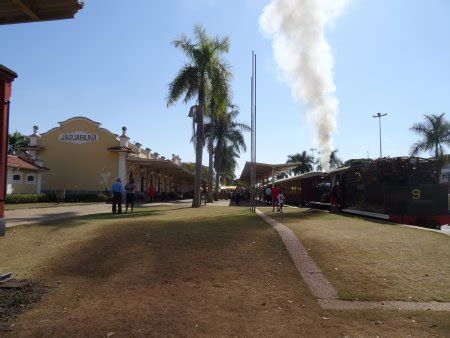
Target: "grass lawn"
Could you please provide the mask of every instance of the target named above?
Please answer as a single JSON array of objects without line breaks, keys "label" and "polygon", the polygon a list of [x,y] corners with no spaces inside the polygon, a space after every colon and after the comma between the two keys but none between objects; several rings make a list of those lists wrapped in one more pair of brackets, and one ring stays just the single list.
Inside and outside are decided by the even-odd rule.
[{"label": "grass lawn", "polygon": [[287,226],[291,227],[318,265],[337,289],[342,299],[379,300],[450,301],[450,237],[437,233],[404,227],[395,224],[349,216],[338,215],[320,211],[310,211],[303,209],[286,208],[283,214],[273,214],[265,209],[268,214]]},{"label": "grass lawn", "polygon": [[39,225],[16,227],[15,232],[8,228],[6,237],[0,238],[1,270],[13,271],[16,278],[27,278],[48,287],[48,293],[34,305],[26,308],[22,315],[8,323],[12,330],[4,334],[14,336],[108,336],[180,336],[345,336],[377,335],[402,336],[447,335],[450,329],[449,313],[429,312],[406,312],[371,310],[363,311],[324,311],[310,294],[275,231],[257,216],[249,213],[247,208],[207,207],[196,209],[175,206],[140,208],[132,215],[97,215]]}]

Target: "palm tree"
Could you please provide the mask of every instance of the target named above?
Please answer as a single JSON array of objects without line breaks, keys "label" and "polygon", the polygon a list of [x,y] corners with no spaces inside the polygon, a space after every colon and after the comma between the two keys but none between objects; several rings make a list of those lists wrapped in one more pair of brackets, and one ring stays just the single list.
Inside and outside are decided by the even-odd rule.
[{"label": "palm tree", "polygon": [[[210,102],[208,112],[208,124],[216,123],[220,116],[226,113],[226,109],[227,105],[230,100],[230,87],[227,82],[225,88],[217,88],[213,82],[211,90],[210,97]],[[208,141],[209,164],[208,185],[208,191],[207,202],[212,203],[214,199],[213,187],[214,165],[214,152],[215,132],[215,128],[210,128],[206,134]],[[217,196],[218,188],[216,183],[216,194]],[[216,177],[218,174],[216,171]]]},{"label": "palm tree", "polygon": [[29,146],[29,141],[28,137],[24,135],[17,131],[16,131],[12,134],[8,134],[8,154],[15,154],[18,148],[25,147]]},{"label": "palm tree", "polygon": [[303,153],[298,153],[291,155],[288,156],[288,159],[286,163],[300,163],[300,165],[294,169],[291,169],[295,176],[296,175],[303,173],[305,173],[313,170],[314,168],[314,157],[310,155],[305,151],[301,152]]},{"label": "palm tree", "polygon": [[413,144],[411,151],[411,156],[416,156],[421,152],[434,151],[434,157],[437,159],[443,156],[444,151],[443,149],[444,145],[450,146],[450,122],[445,119],[445,113],[438,115],[433,114],[431,115],[424,115],[425,121],[426,122],[416,123],[409,129],[421,136],[420,140]]},{"label": "palm tree", "polygon": [[228,52],[229,48],[229,38],[209,37],[201,26],[194,27],[195,42],[183,35],[172,43],[175,47],[181,49],[188,59],[188,61],[178,72],[175,78],[169,85],[169,90],[167,101],[168,106],[174,105],[184,95],[183,103],[187,103],[193,99],[196,99],[197,107],[195,114],[194,120],[197,125],[195,136],[196,160],[195,174],[194,195],[192,207],[200,207],[201,189],[201,176],[204,141],[204,116],[208,95],[214,87],[216,92],[225,92],[231,75],[228,69],[228,65],[222,60],[222,54]]},{"label": "palm tree", "polygon": [[337,169],[343,166],[343,161],[337,156],[338,150],[336,149],[331,152],[330,157],[329,163],[330,169]]},{"label": "palm tree", "polygon": [[239,158],[239,154],[236,151],[233,146],[225,146],[221,151],[221,162],[220,160],[221,165],[217,174],[216,179],[216,197],[218,193],[218,187],[220,183],[220,177],[223,184],[227,184],[234,181],[236,177],[235,176],[235,172],[238,165],[236,159]]},{"label": "palm tree", "polygon": [[[217,197],[220,180],[220,175],[229,172],[232,168],[233,170],[237,167],[229,164],[233,162],[230,158],[238,158],[241,151],[246,151],[246,146],[243,133],[250,130],[250,127],[244,123],[234,121],[239,114],[238,106],[230,105],[227,107],[221,105],[219,112],[211,118],[210,122],[205,127],[206,134],[210,139],[214,138],[215,147],[214,148],[214,168],[216,172],[216,185],[215,192]],[[228,155],[228,159],[224,157]]]}]

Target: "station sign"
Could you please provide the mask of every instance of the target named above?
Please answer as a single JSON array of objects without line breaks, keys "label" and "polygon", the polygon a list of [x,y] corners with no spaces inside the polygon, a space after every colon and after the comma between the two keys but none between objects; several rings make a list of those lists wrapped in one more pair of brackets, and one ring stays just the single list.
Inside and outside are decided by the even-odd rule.
[{"label": "station sign", "polygon": [[73,132],[60,134],[58,139],[62,142],[72,143],[73,144],[83,144],[97,142],[99,139],[99,135],[91,133],[87,133],[83,131],[75,131]]}]

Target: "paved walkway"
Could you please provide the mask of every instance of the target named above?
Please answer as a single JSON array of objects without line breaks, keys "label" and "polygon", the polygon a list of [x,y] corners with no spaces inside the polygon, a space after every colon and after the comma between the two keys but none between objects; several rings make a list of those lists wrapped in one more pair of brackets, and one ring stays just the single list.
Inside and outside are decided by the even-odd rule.
[{"label": "paved walkway", "polygon": [[[89,204],[67,205],[56,206],[44,208],[35,208],[11,210],[5,210],[6,227],[12,227],[27,224],[36,224],[48,221],[64,219],[89,215],[111,212],[111,204],[101,203],[95,204],[91,203]],[[151,207],[167,205],[190,205],[193,200],[183,200],[181,201],[168,202],[148,203],[140,205],[138,207]]]},{"label": "paved walkway", "polygon": [[286,247],[297,269],[308,286],[311,292],[318,300],[319,304],[323,309],[340,310],[348,310],[375,309],[379,308],[403,310],[423,310],[450,311],[450,302],[419,302],[397,301],[348,301],[339,299],[337,291],[315,263],[292,230],[286,226],[273,219],[258,209],[257,214],[259,215],[277,231]]}]

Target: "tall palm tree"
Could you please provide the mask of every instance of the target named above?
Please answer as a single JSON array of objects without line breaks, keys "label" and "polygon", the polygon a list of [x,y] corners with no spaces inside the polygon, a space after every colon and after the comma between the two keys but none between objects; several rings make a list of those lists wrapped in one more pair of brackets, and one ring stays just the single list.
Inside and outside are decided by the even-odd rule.
[{"label": "tall palm tree", "polygon": [[[247,124],[235,121],[239,113],[238,107],[233,105],[224,106],[222,105],[219,112],[211,118],[210,122],[205,126],[206,135],[210,138],[214,138],[215,147],[214,148],[214,167],[216,174],[215,192],[217,197],[220,181],[220,175],[234,168],[228,163],[231,163],[230,157],[238,158],[241,151],[246,151],[246,146],[243,133],[249,131],[250,128]],[[228,159],[224,157],[228,155]]]},{"label": "tall palm tree", "polygon": [[[210,125],[216,122],[222,115],[226,113],[226,109],[227,105],[230,100],[230,93],[231,91],[228,82],[224,88],[217,88],[213,82],[211,90],[208,111],[208,124]],[[210,128],[206,134],[208,141],[209,164],[208,185],[208,191],[207,202],[212,203],[214,199],[213,185],[214,167],[214,152],[215,132],[215,128]],[[217,183],[216,185],[216,195],[218,190]],[[216,177],[218,174],[216,171]]]},{"label": "tall palm tree", "polygon": [[184,95],[183,103],[187,103],[193,99],[196,99],[198,110],[196,108],[194,120],[197,125],[195,136],[196,160],[195,174],[194,195],[192,207],[200,207],[201,203],[201,176],[204,140],[204,116],[208,94],[213,87],[218,92],[225,92],[228,85],[231,74],[228,66],[222,59],[222,54],[228,52],[229,48],[229,38],[209,37],[201,26],[195,26],[194,30],[195,42],[183,34],[179,39],[173,41],[174,46],[182,51],[189,60],[178,72],[175,78],[169,85],[169,90],[167,101],[168,106],[174,105]]},{"label": "tall palm tree", "polygon": [[221,162],[220,160],[221,165],[219,169],[218,168],[218,173],[216,177],[216,193],[218,193],[218,187],[220,183],[220,177],[223,184],[227,184],[235,180],[235,172],[238,165],[236,159],[240,157],[233,146],[225,146],[221,151]]},{"label": "tall palm tree", "polygon": [[15,154],[18,148],[22,147],[26,147],[29,145],[29,141],[28,137],[24,135],[17,131],[13,132],[15,133],[9,134],[8,135],[8,154]]},{"label": "tall palm tree", "polygon": [[303,173],[305,173],[313,170],[314,168],[314,157],[310,155],[305,151],[301,152],[303,153],[298,153],[291,155],[288,156],[288,159],[286,163],[301,163],[299,166],[292,170],[295,176],[296,175]]},{"label": "tall palm tree", "polygon": [[416,123],[409,129],[421,136],[420,140],[413,144],[411,151],[411,156],[416,156],[421,152],[434,151],[434,157],[437,159],[443,156],[444,150],[444,145],[450,146],[450,122],[445,119],[445,113],[443,113],[439,115],[432,114],[430,115],[424,115],[425,121],[426,122]]}]

